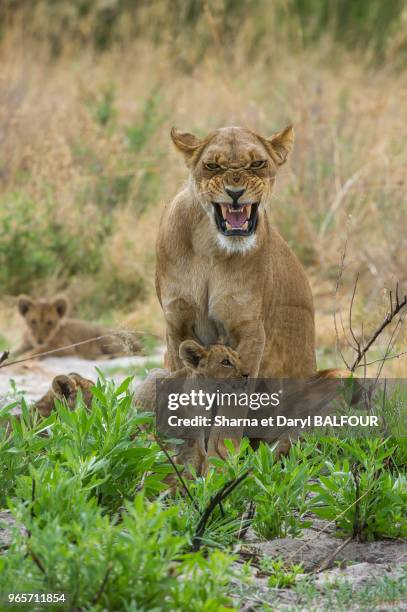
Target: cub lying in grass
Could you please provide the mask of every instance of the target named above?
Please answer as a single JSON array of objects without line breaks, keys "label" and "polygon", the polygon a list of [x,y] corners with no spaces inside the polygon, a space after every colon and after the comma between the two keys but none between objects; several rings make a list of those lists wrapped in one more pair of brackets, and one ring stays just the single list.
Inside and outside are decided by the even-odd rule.
[{"label": "cub lying in grass", "polygon": [[98,359],[117,356],[141,353],[141,345],[132,332],[123,332],[119,335],[113,334],[111,330],[104,327],[80,320],[67,317],[70,302],[64,297],[58,297],[50,301],[44,300],[34,300],[28,296],[23,295],[18,298],[18,309],[26,324],[26,329],[21,346],[11,353],[13,358],[26,354],[37,354],[88,340],[102,336],[106,337],[57,352],[55,356],[66,356],[75,355],[87,359]]},{"label": "cub lying in grass", "polygon": [[54,409],[55,399],[66,400],[68,406],[72,411],[75,407],[79,390],[81,391],[84,404],[90,409],[93,397],[90,389],[96,384],[92,381],[84,378],[79,374],[73,372],[68,375],[59,375],[54,378],[51,384],[51,387],[46,394],[35,403],[33,408],[43,417],[48,417]]}]

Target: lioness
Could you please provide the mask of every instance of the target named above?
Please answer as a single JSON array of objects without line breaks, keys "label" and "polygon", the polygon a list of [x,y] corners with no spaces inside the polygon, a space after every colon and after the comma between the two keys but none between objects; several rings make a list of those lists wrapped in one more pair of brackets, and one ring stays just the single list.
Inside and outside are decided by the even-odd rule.
[{"label": "lioness", "polygon": [[68,375],[59,375],[54,378],[51,384],[51,387],[46,394],[35,403],[33,408],[43,417],[48,417],[54,409],[55,405],[55,399],[65,399],[69,408],[72,410],[76,407],[76,402],[79,390],[81,391],[84,403],[89,409],[92,402],[92,397],[91,388],[96,384],[92,381],[84,378],[79,374],[73,372]]},{"label": "lioness", "polygon": [[[268,214],[278,169],[286,160],[292,148],[294,138],[292,126],[267,138],[243,127],[220,128],[203,139],[173,129],[171,135],[176,148],[182,153],[189,169],[188,183],[163,212],[157,240],[156,290],[166,319],[167,363],[172,372],[180,368],[179,346],[185,339],[197,339],[204,344],[215,344],[220,335],[226,336],[230,344],[239,354],[245,371],[253,378],[306,378],[316,372],[314,316],[312,294],[304,271],[298,259],[270,222]],[[223,439],[216,439],[215,434],[210,443],[210,452],[224,455]]]},{"label": "lioness", "polygon": [[54,355],[59,356],[75,355],[88,359],[94,359],[139,353],[142,347],[132,332],[125,332],[121,335],[110,335],[112,331],[100,326],[66,316],[69,309],[69,303],[66,297],[57,297],[49,301],[44,299],[35,301],[30,296],[22,295],[18,299],[17,305],[19,312],[25,321],[26,329],[22,343],[16,350],[12,352],[12,358],[27,353],[37,354],[95,338],[105,336],[104,338],[59,351]]},{"label": "lioness", "polygon": [[[176,379],[195,380],[201,379],[210,380],[230,379],[239,381],[248,377],[243,367],[238,352],[223,344],[216,344],[205,347],[193,340],[188,340],[181,343],[179,349],[179,358],[183,366],[175,372],[171,372],[167,369],[158,369],[152,370],[144,381],[138,386],[134,398],[136,406],[144,410],[154,412],[156,408],[156,382],[161,379],[172,380]],[[183,465],[192,465],[198,474],[204,474],[207,468],[207,456],[205,447],[204,432],[199,439],[186,439],[176,459],[176,463]],[[188,406],[184,410],[188,414]]]}]

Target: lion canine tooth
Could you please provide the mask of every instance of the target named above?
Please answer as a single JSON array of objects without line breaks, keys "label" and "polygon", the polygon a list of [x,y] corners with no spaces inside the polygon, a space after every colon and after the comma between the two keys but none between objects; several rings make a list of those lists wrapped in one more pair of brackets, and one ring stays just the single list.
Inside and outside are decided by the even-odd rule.
[{"label": "lion canine tooth", "polygon": [[220,205],[222,215],[224,220],[226,220],[227,212],[227,206]]},{"label": "lion canine tooth", "polygon": [[246,218],[249,219],[251,214],[252,205],[250,204],[249,204],[245,206],[246,212]]}]

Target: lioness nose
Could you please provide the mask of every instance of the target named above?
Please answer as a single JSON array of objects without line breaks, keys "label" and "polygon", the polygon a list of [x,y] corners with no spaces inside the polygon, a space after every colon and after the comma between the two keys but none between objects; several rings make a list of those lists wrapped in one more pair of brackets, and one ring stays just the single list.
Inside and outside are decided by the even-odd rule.
[{"label": "lioness nose", "polygon": [[233,204],[234,206],[238,205],[238,199],[242,196],[245,191],[245,189],[236,189],[226,188],[225,186],[225,190],[228,195],[232,198]]}]

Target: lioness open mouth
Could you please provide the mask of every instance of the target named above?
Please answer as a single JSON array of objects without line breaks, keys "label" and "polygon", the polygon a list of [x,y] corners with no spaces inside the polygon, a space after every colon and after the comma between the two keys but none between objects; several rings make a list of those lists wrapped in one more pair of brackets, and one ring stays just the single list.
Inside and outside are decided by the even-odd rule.
[{"label": "lioness open mouth", "polygon": [[242,205],[238,210],[234,209],[228,204],[221,204],[213,202],[215,214],[215,219],[218,230],[225,236],[248,236],[253,233],[257,225],[258,211],[258,203]]}]

